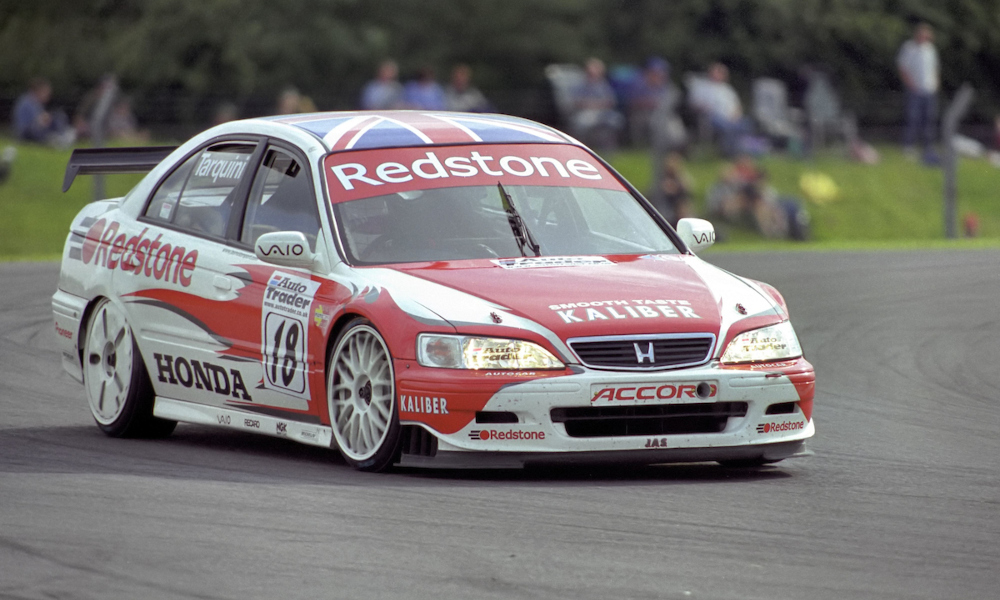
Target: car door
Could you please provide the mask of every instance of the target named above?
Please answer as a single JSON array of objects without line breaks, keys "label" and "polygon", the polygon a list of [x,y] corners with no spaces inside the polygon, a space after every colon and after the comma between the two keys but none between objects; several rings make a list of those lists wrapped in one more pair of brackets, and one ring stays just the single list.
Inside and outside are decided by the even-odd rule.
[{"label": "car door", "polygon": [[[260,365],[261,375],[255,393],[255,404],[298,413],[299,420],[312,420],[317,411],[311,399],[322,397],[323,392],[310,383],[310,374],[323,367],[323,356],[316,356],[311,338],[320,332],[310,325],[314,301],[322,281],[309,270],[274,266],[254,258],[248,269],[254,273],[245,297],[256,306],[244,305],[246,322],[237,343],[248,351],[254,351]],[[312,251],[316,251],[321,229],[316,196],[307,161],[289,148],[272,144],[265,151],[253,179],[242,222],[236,235],[237,245],[251,252],[258,237],[268,232],[297,231],[305,235]]]},{"label": "car door", "polygon": [[243,354],[235,342],[241,324],[234,309],[247,282],[239,276],[238,263],[245,262],[245,253],[228,252],[227,240],[232,221],[240,216],[254,168],[264,145],[254,140],[222,140],[203,147],[182,162],[157,185],[138,221],[145,241],[137,245],[145,256],[142,277],[132,278],[133,289],[125,290],[132,324],[139,335],[143,356],[157,395],[216,406],[234,402],[252,402],[256,357]]}]

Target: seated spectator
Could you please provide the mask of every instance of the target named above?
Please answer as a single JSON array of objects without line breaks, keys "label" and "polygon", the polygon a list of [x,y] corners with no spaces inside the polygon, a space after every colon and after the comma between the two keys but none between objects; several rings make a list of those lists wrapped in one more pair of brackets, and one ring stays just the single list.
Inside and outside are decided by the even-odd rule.
[{"label": "seated spectator", "polygon": [[471,68],[465,64],[459,64],[453,68],[451,80],[445,91],[447,109],[452,111],[469,112],[490,112],[492,108],[489,102],[481,92],[476,87],[471,85]]},{"label": "seated spectator", "polygon": [[365,110],[381,110],[402,108],[403,103],[403,88],[398,79],[398,67],[395,61],[389,59],[383,61],[379,66],[376,78],[368,82],[363,89],[360,102],[361,108]]},{"label": "seated spectator", "polygon": [[[656,134],[652,130],[656,127],[664,127],[663,123],[654,123],[655,120],[669,119],[671,114],[676,118],[676,108],[680,100],[680,95],[669,78],[669,63],[661,58],[655,57],[648,61],[641,77],[633,85],[628,94],[628,114],[630,137],[632,144],[639,146],[646,146],[655,141]],[[679,144],[667,142],[670,146],[675,147]]]},{"label": "seated spectator", "polygon": [[709,79],[703,83],[696,100],[696,108],[708,116],[713,129],[719,136],[722,153],[726,156],[733,156],[737,153],[741,137],[750,132],[749,123],[745,117],[739,97],[728,81],[729,75],[727,67],[721,63],[714,63],[709,70]]},{"label": "seated spectator", "polygon": [[605,65],[599,58],[589,58],[585,65],[586,78],[581,86],[576,89],[574,95],[574,113],[572,117],[572,127],[574,134],[587,144],[599,149],[612,149],[616,147],[618,135],[624,124],[624,118],[616,109],[616,98],[612,89],[605,76]]},{"label": "seated spectator", "polygon": [[70,126],[68,118],[63,111],[47,111],[46,106],[51,98],[52,88],[47,79],[35,78],[29,83],[29,90],[16,100],[12,113],[12,127],[15,138],[24,141],[46,144],[61,148],[69,147],[76,140],[76,131]]},{"label": "seated spectator", "polygon": [[131,100],[128,96],[121,96],[115,103],[108,116],[106,126],[108,139],[121,140],[131,142],[149,142],[149,131],[139,128],[137,119],[132,109]]},{"label": "seated spectator", "polygon": [[669,153],[664,160],[662,169],[663,175],[660,181],[660,189],[668,214],[663,215],[674,227],[679,219],[695,216],[692,204],[692,197],[693,179],[686,167],[683,156],[678,152],[674,151]]},{"label": "seated spectator", "polygon": [[317,108],[310,97],[302,95],[297,88],[290,86],[282,91],[279,96],[276,107],[276,114],[281,115],[286,115],[316,112]]},{"label": "seated spectator", "polygon": [[406,84],[403,90],[403,102],[406,107],[415,109],[430,110],[445,110],[446,104],[444,90],[436,80],[433,68],[429,66],[425,66],[420,69],[418,78]]},{"label": "seated spectator", "polygon": [[756,164],[750,156],[743,154],[733,163],[726,166],[721,179],[709,190],[707,201],[709,212],[719,217],[725,222],[749,226],[768,238],[781,239],[787,238],[802,240],[809,238],[809,214],[796,198],[780,195],[775,188],[768,183],[766,172]]}]

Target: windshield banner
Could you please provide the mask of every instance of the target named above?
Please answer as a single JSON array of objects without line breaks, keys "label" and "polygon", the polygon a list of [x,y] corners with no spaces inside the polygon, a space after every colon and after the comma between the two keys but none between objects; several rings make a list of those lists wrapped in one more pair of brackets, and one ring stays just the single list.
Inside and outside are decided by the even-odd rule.
[{"label": "windshield banner", "polygon": [[383,149],[330,154],[325,160],[325,173],[332,203],[402,192],[448,187],[495,185],[499,182],[507,186],[521,185],[583,187],[622,190],[623,186],[597,159],[579,147],[559,144],[513,144],[509,145],[464,145],[460,146]]}]

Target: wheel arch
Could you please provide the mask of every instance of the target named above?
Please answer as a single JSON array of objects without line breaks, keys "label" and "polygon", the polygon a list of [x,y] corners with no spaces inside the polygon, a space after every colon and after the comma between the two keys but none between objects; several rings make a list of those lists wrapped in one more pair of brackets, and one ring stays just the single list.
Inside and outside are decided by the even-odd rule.
[{"label": "wheel arch", "polygon": [[84,346],[86,342],[86,334],[95,310],[102,300],[112,301],[105,295],[97,295],[88,301],[80,320],[79,329],[76,346],[77,359],[80,361],[81,367],[83,366],[83,360]]}]

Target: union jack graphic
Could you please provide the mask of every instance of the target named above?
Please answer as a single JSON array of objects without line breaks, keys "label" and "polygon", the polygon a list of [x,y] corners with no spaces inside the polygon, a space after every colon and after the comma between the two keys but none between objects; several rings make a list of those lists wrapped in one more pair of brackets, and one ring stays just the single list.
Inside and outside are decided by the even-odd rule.
[{"label": "union jack graphic", "polygon": [[557,131],[520,118],[498,115],[486,115],[459,113],[407,111],[381,111],[373,112],[339,113],[270,117],[269,120],[298,127],[323,139],[330,151],[412,146],[481,143],[575,143],[572,139]]}]

